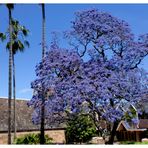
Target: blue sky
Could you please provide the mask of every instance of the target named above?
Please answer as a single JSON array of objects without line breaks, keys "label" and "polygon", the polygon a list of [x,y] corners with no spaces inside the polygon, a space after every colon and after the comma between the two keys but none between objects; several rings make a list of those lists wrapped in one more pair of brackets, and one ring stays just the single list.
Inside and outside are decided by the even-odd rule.
[{"label": "blue sky", "polygon": [[[74,18],[74,12],[81,10],[93,8],[97,8],[102,11],[106,11],[117,17],[126,21],[129,23],[133,32],[136,36],[144,33],[148,33],[148,4],[108,4],[46,4],[46,37],[47,45],[49,45],[51,37],[51,32],[56,31],[61,32],[70,29],[71,23],[70,23]],[[40,44],[41,40],[41,7],[37,4],[16,4],[13,13],[13,17],[19,20],[21,24],[25,25],[30,31],[30,35],[27,39],[29,40],[30,44],[30,48],[26,49],[24,53],[20,53],[15,56],[16,68],[16,98],[25,98],[30,99],[32,95],[32,92],[30,88],[30,84],[35,78],[35,65],[40,61],[41,57],[41,48]],[[8,53],[5,48],[6,41],[5,43],[0,43],[0,96],[8,97]],[[8,13],[6,7],[2,4],[0,7],[0,32],[4,32],[8,26]],[[148,71],[148,57],[142,62],[141,66]],[[66,42],[62,42],[62,46],[67,46]]]}]

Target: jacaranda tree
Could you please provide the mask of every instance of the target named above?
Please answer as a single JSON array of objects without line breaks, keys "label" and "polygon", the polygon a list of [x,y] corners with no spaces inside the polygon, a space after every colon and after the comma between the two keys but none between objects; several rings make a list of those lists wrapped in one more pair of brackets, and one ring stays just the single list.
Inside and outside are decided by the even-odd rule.
[{"label": "jacaranda tree", "polygon": [[[72,26],[72,30],[64,35],[69,39],[71,44],[76,48],[72,50],[62,49],[56,45],[51,46],[44,59],[36,67],[36,71],[37,79],[31,83],[31,86],[34,90],[34,94],[29,104],[29,105],[34,107],[33,121],[36,125],[41,122],[40,112],[41,112],[40,108],[42,100],[42,97],[46,96],[45,101],[45,115],[46,121],[50,122],[58,120],[62,122],[65,119],[71,114],[82,112],[89,115],[93,120],[98,131],[104,134],[104,130],[101,126],[101,121],[105,121],[107,126],[109,137],[108,143],[111,144],[113,143],[117,126],[120,120],[124,119],[127,112],[130,113],[129,104],[135,108],[138,113],[140,112],[140,108],[138,108],[137,104],[142,101],[143,96],[148,93],[147,86],[143,82],[140,74],[142,70],[137,67],[148,53],[148,45],[147,47],[148,34],[142,35],[136,40],[131,32],[128,24],[122,20],[116,18],[107,13],[101,12],[95,9],[78,12]],[[83,58],[86,53],[89,57],[87,61]],[[138,119],[136,116],[133,120],[134,123],[138,123]]]}]

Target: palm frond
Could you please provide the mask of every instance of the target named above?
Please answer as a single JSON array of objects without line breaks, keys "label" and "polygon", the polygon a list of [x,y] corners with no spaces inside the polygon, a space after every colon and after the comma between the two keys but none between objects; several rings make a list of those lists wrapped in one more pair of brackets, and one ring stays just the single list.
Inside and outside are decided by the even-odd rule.
[{"label": "palm frond", "polygon": [[29,42],[26,40],[24,41],[24,45],[28,47],[29,49],[30,45]]},{"label": "palm frond", "polygon": [[4,33],[0,33],[0,40],[3,41],[6,39],[6,35]]},{"label": "palm frond", "polygon": [[28,36],[29,30],[27,29],[23,26],[23,27],[22,31],[24,36]]},{"label": "palm frond", "polygon": [[18,45],[19,51],[22,52],[24,51],[24,47],[23,43],[19,40],[17,41]]},{"label": "palm frond", "polygon": [[[6,47],[7,50],[11,49],[10,48],[10,42],[7,42]],[[14,43],[14,42],[13,40],[12,43],[12,47]]]},{"label": "palm frond", "polygon": [[9,9],[13,10],[14,8],[14,4],[10,3],[5,5],[7,6],[6,7]]}]

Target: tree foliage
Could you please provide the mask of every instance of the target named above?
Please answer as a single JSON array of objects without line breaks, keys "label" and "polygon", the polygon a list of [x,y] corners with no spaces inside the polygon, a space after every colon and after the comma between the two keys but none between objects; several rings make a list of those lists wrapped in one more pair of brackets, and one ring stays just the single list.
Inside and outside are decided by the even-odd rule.
[{"label": "tree foliage", "polygon": [[96,135],[96,129],[93,123],[93,122],[89,116],[83,115],[75,115],[73,118],[68,121],[66,131],[66,142],[69,143],[84,143],[89,141],[92,137]]},{"label": "tree foliage", "polygon": [[[14,19],[12,19],[12,47],[13,55],[14,55],[18,52],[23,52],[25,48],[25,47],[29,47],[29,42],[23,38],[26,37],[27,37],[29,33],[29,30],[24,26],[19,23],[20,22]],[[10,42],[8,42],[6,46],[7,49],[10,49]]]},{"label": "tree foliage", "polygon": [[[37,125],[40,121],[40,109],[42,97],[46,95],[45,108],[46,108],[45,115],[47,121],[51,123],[51,120],[58,120],[62,121],[71,114],[79,113],[83,110],[90,115],[99,131],[103,133],[103,129],[101,126],[99,121],[106,121],[106,124],[110,125],[110,134],[113,138],[116,129],[117,123],[124,118],[129,109],[129,104],[135,107],[138,104],[146,98],[144,97],[148,92],[147,81],[143,80],[141,76],[141,69],[137,67],[148,53],[148,48],[147,44],[148,34],[142,35],[136,40],[130,29],[128,24],[124,21],[116,18],[107,13],[101,12],[95,9],[84,11],[76,13],[76,18],[73,22],[71,31],[64,34],[75,48],[72,50],[62,49],[55,44],[50,48],[42,62],[39,63],[36,67],[36,71],[37,79],[31,83],[31,86],[34,90],[34,94],[29,104],[34,107],[33,122]],[[87,61],[82,57],[87,53],[89,57]],[[137,112],[140,113],[140,108],[137,107]]]},{"label": "tree foliage", "polygon": [[[29,134],[25,135],[16,139],[14,142],[16,144],[39,144],[40,142],[40,134]],[[49,138],[48,135],[45,135],[45,143],[47,144],[51,144],[52,142],[52,138]]]}]

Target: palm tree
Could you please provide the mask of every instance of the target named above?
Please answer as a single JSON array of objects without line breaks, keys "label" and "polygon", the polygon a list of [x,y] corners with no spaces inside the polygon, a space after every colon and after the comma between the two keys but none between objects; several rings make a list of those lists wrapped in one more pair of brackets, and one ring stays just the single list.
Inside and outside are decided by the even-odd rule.
[{"label": "palm tree", "polygon": [[[44,100],[45,95],[43,95],[42,101],[41,114],[41,118],[40,133],[40,144],[44,144],[45,142],[45,137],[44,139],[45,132],[44,131],[45,117],[44,118],[45,114],[44,111],[45,113],[45,108],[44,104],[45,98]],[[42,61],[45,55],[45,5],[43,4],[41,4],[42,8]]]},{"label": "palm tree", "polygon": [[[25,46],[29,47],[29,42],[26,40],[24,40],[24,37],[28,36],[29,29],[28,31],[28,28],[27,30],[25,26],[21,26],[17,20],[13,20],[12,18],[12,55],[13,77],[13,100],[14,98],[13,105],[13,113],[14,129],[14,140],[16,137],[16,88],[15,73],[15,62],[14,55],[18,52],[24,52]],[[10,42],[8,42],[6,48],[9,49],[10,49]]]},{"label": "palm tree", "polygon": [[9,18],[9,39],[10,43],[9,56],[9,65],[8,80],[8,144],[11,144],[11,106],[12,90],[12,16],[11,12],[14,8],[14,5],[12,4],[6,4],[7,8],[8,8]]}]

